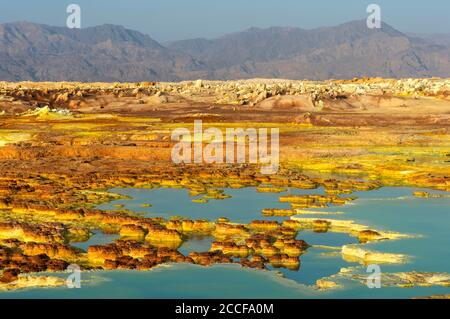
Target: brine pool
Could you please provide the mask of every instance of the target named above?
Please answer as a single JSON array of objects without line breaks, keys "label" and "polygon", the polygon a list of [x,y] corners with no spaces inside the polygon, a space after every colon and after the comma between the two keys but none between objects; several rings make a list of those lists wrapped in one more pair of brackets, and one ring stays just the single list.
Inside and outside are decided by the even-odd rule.
[{"label": "brine pool", "polygon": [[[385,287],[370,289],[363,283],[345,278],[341,280],[342,287],[328,290],[317,290],[313,286],[317,279],[337,274],[342,267],[353,267],[362,274],[367,269],[360,264],[344,261],[339,250],[342,245],[357,243],[357,239],[344,233],[301,231],[296,238],[304,240],[313,246],[300,257],[301,265],[299,270],[271,269],[264,271],[242,268],[238,265],[217,265],[208,267],[186,264],[172,264],[159,266],[149,271],[116,271],[82,272],[82,289],[56,288],[36,288],[0,293],[0,298],[407,298],[450,293],[450,287],[417,287],[411,288]],[[381,265],[381,271],[387,273],[416,271],[423,272],[450,272],[450,198],[415,198],[412,193],[423,189],[386,187],[377,190],[352,193],[359,198],[346,206],[333,206],[322,209],[309,209],[316,212],[340,212],[335,215],[301,215],[305,217],[342,219],[353,220],[360,224],[368,225],[372,229],[398,232],[415,236],[411,238],[370,243],[362,246],[366,249],[407,255],[408,259],[404,264]],[[225,193],[233,197],[222,200],[211,200],[207,203],[193,203],[187,189],[160,188],[156,189],[113,189],[109,191],[129,196],[131,199],[116,200],[99,206],[98,208],[112,210],[123,205],[122,209],[128,209],[139,212],[148,217],[157,216],[168,218],[172,216],[183,216],[192,219],[205,219],[214,220],[220,217],[227,217],[233,222],[247,223],[257,219],[273,219],[281,221],[289,217],[261,217],[262,208],[289,208],[289,203],[279,203],[278,197],[287,194],[323,194],[323,189],[310,190],[288,189],[287,193],[258,193],[254,187],[240,189],[224,189]],[[213,239],[209,237],[195,237],[184,243],[179,249],[184,254],[194,251],[208,251]],[[117,235],[105,235],[99,232],[93,235],[88,242],[73,244],[84,249],[91,245],[108,243],[116,239]],[[336,250],[325,248],[321,246],[334,246]],[[444,192],[426,190],[432,193]],[[152,207],[143,207],[149,203]],[[64,273],[56,276],[68,276]]]}]

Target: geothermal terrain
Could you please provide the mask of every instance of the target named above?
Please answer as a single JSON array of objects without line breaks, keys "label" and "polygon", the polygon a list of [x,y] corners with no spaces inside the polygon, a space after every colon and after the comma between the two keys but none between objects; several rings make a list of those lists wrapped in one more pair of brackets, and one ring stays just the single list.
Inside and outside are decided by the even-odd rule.
[{"label": "geothermal terrain", "polygon": [[[245,267],[260,269],[275,267],[298,269],[301,256],[308,250],[309,244],[296,236],[299,231],[307,229],[319,232],[339,230],[357,238],[360,243],[403,238],[404,234],[374,229],[369,225],[338,223],[331,219],[288,218],[306,209],[348,204],[354,200],[352,192],[371,190],[386,186],[405,186],[450,191],[450,79],[389,79],[367,78],[344,81],[297,81],[256,79],[223,82],[214,81],[111,83],[41,82],[0,82],[0,264],[2,289],[65,284],[52,277],[35,279],[23,275],[29,273],[65,270],[69,264],[76,263],[84,269],[129,269],[146,270],[164,263],[192,263],[205,266],[218,263],[238,263]],[[248,186],[257,187],[259,192],[278,193],[290,187],[313,190],[323,186],[326,194],[280,196],[280,202],[290,203],[291,209],[264,209],[260,219],[246,224],[233,222],[227,218],[194,220],[182,218],[145,217],[127,209],[101,210],[95,206],[122,197],[107,190],[114,187],[139,187],[148,188],[171,187],[188,189],[200,204],[209,200],[227,200],[223,188],[240,188]],[[194,120],[202,120],[205,127],[280,128],[280,171],[274,175],[261,175],[257,165],[241,164],[208,164],[176,165],[171,161],[171,131],[180,127],[192,129]],[[197,235],[213,236],[214,240],[210,250],[182,254],[177,248],[184,242]],[[376,260],[395,260],[399,256],[365,253],[348,247],[341,252],[346,258],[364,263]],[[84,250],[74,247],[71,243],[89,240],[94,231],[119,235],[120,239],[107,244],[93,245]],[[410,280],[424,284],[432,279],[428,275],[409,275]],[[333,286],[333,282],[323,280],[316,283],[321,289]],[[267,216],[289,217],[280,222],[266,219]],[[421,192],[413,195],[419,197],[445,196]],[[441,280],[440,284],[449,284],[448,276]]]}]

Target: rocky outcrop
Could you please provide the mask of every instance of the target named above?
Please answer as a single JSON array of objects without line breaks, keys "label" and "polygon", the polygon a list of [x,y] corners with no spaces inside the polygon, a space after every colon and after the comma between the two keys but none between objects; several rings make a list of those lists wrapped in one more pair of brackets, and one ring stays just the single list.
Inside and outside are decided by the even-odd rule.
[{"label": "rocky outcrop", "polygon": [[25,255],[32,256],[44,254],[53,259],[59,259],[71,262],[74,262],[80,259],[81,255],[81,251],[76,249],[72,247],[57,243],[40,243],[29,242],[18,245],[18,246]]},{"label": "rocky outcrop", "polygon": [[120,229],[120,233],[119,231],[121,237],[125,237],[132,238],[140,240],[144,240],[147,233],[146,229],[138,225],[128,224],[127,225],[123,225]]},{"label": "rocky outcrop", "polygon": [[262,215],[266,217],[275,216],[291,216],[296,215],[296,211],[291,209],[269,209],[267,208],[262,210]]},{"label": "rocky outcrop", "polygon": [[22,250],[15,248],[9,248],[5,246],[0,246],[0,269],[14,269],[14,271],[22,272],[26,273],[27,272],[54,271],[61,271],[66,269],[69,263],[63,260],[59,259],[52,259],[44,253],[33,255],[29,255],[25,254]]},{"label": "rocky outcrop", "polygon": [[383,236],[379,233],[377,231],[369,230],[363,230],[359,232],[358,233],[358,238],[361,243],[365,243],[370,241],[374,241],[383,239]]},{"label": "rocky outcrop", "polygon": [[279,198],[280,202],[286,202],[291,203],[293,208],[319,208],[326,207],[330,204],[335,205],[343,205],[346,203],[355,199],[354,197],[340,197],[333,195],[286,195]]},{"label": "rocky outcrop", "polygon": [[88,260],[92,263],[100,266],[106,269],[141,269],[139,270],[149,269],[159,264],[171,262],[183,263],[184,262],[192,262],[192,259],[184,256],[175,249],[171,249],[166,247],[157,247],[144,243],[128,240],[119,240],[114,243],[103,245],[90,246],[88,250]]},{"label": "rocky outcrop", "polygon": [[208,266],[217,263],[233,263],[233,262],[232,258],[228,257],[217,251],[213,251],[211,252],[201,252],[203,253],[194,252],[190,253],[189,256],[194,262],[194,263],[199,264],[204,266]]},{"label": "rocky outcrop", "polygon": [[257,192],[264,193],[281,193],[286,191],[286,188],[282,187],[265,187],[261,186],[256,188]]},{"label": "rocky outcrop", "polygon": [[94,263],[98,263],[102,264],[105,260],[114,260],[121,256],[122,256],[122,250],[114,244],[109,244],[111,245],[105,245],[103,246],[99,245],[95,245],[89,246],[88,251],[88,259]]},{"label": "rocky outcrop", "polygon": [[192,233],[209,234],[213,231],[215,227],[214,223],[204,220],[171,220],[164,226],[168,229],[175,230],[181,233]]},{"label": "rocky outcrop", "polygon": [[268,261],[273,267],[278,268],[282,268],[280,267],[286,268],[292,270],[298,270],[300,267],[300,259],[296,257],[291,257],[285,254],[275,254],[273,255],[268,257]]},{"label": "rocky outcrop", "polygon": [[259,230],[264,231],[273,230],[277,229],[280,225],[276,221],[260,220],[257,220],[253,221],[247,226],[251,229],[255,230]]},{"label": "rocky outcrop", "polygon": [[243,225],[238,224],[222,223],[217,223],[214,232],[214,236],[219,238],[229,236],[240,236],[244,237],[248,236],[248,229]]},{"label": "rocky outcrop", "polygon": [[4,269],[1,275],[0,280],[1,283],[10,283],[18,280],[18,277],[20,273],[20,270],[18,269]]},{"label": "rocky outcrop", "polygon": [[224,255],[236,257],[247,257],[250,253],[251,251],[248,246],[244,245],[239,245],[231,241],[225,242],[220,242],[216,241],[212,243],[210,250],[213,251],[219,251],[223,253]]},{"label": "rocky outcrop", "polygon": [[15,222],[4,222],[0,224],[0,237],[5,238],[15,238],[27,242],[39,242],[43,243],[48,242],[56,242],[61,243],[65,241],[65,239],[63,235],[64,227],[62,224],[51,224],[43,225],[31,224]]},{"label": "rocky outcrop", "polygon": [[162,228],[158,228],[154,227],[156,228],[151,228],[145,238],[146,241],[153,243],[168,243],[181,244],[182,242],[182,237],[179,232],[175,230]]}]

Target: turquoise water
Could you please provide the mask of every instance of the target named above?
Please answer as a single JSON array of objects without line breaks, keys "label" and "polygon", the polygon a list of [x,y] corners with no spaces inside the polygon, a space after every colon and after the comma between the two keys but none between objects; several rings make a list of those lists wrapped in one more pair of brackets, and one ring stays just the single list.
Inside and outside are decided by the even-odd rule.
[{"label": "turquoise water", "polygon": [[213,241],[216,240],[211,236],[196,236],[192,238],[191,238],[183,243],[179,249],[178,249],[182,254],[187,255],[191,252],[204,252],[209,250]]},{"label": "turquoise water", "polygon": [[[193,203],[192,199],[201,197],[202,196],[191,197],[186,189],[161,188],[157,189],[137,189],[133,188],[125,189],[116,188],[109,190],[111,191],[132,197],[132,200],[123,199],[101,205],[97,208],[110,210],[117,209],[114,205],[119,204],[125,205],[124,208],[139,212],[143,212],[148,217],[160,216],[167,218],[174,216],[180,216],[187,217],[191,219],[203,219],[214,220],[220,217],[228,217],[232,222],[243,223],[248,223],[256,219],[262,219],[261,210],[265,208],[290,208],[289,203],[278,203],[279,196],[289,194],[323,194],[324,192],[322,188],[314,190],[302,190],[291,188],[287,191],[279,194],[269,193],[258,193],[255,188],[250,187],[239,189],[225,189],[225,193],[233,197],[221,200],[211,200],[207,203],[203,204],[199,203]],[[284,218],[270,217],[265,219],[277,220],[281,220]],[[152,204],[152,207],[141,207],[147,203]]]},{"label": "turquoise water", "polygon": [[[345,215],[339,215],[335,218],[352,219],[377,229],[394,231],[414,235],[419,235],[421,238],[411,238],[399,240],[378,242],[367,244],[367,248],[385,252],[400,253],[410,256],[410,261],[403,265],[387,266],[381,267],[386,271],[408,271],[417,270],[435,272],[450,272],[450,198],[439,198],[429,199],[415,198],[410,194],[417,189],[401,188],[383,188],[378,190],[367,192],[359,192],[354,194],[360,198],[351,205],[337,208],[332,206],[326,211],[343,211]],[[433,193],[445,193],[443,192],[433,191]]]},{"label": "turquoise water", "polygon": [[105,234],[100,231],[94,231],[94,234],[87,241],[83,242],[81,242],[71,243],[71,245],[82,249],[87,252],[88,247],[92,245],[102,245],[107,244],[113,242],[120,237],[118,234]]},{"label": "turquoise water", "polygon": [[[297,282],[277,276],[274,272],[243,269],[236,265],[219,265],[205,268],[195,265],[178,264],[142,272],[132,271],[110,271],[82,273],[81,289],[71,289],[64,287],[30,289],[1,293],[1,298],[128,298],[234,298],[238,299],[253,298],[391,298],[406,298],[448,293],[449,288],[419,288],[409,289],[393,288],[371,289],[354,282],[349,282],[347,288],[327,291],[323,292]],[[56,276],[65,277],[65,273]]]},{"label": "turquoise water", "polygon": [[[341,281],[345,287],[326,291],[319,291],[311,287],[317,279],[335,274],[343,267],[358,267],[359,273],[365,273],[365,267],[344,261],[338,251],[312,246],[301,258],[300,270],[273,269],[266,271],[244,269],[237,265],[218,265],[206,268],[195,265],[178,264],[160,267],[147,272],[125,271],[90,272],[82,273],[82,289],[54,288],[30,289],[0,294],[4,298],[153,298],[405,298],[450,293],[450,288],[440,287],[401,288],[387,287],[372,289],[356,281],[345,279]],[[314,210],[332,212],[343,212],[343,214],[322,217],[337,219],[350,219],[362,224],[370,225],[374,229],[394,231],[418,236],[413,238],[373,243],[363,246],[374,250],[404,254],[408,256],[408,262],[400,265],[381,265],[382,272],[422,271],[427,272],[450,272],[450,198],[430,199],[414,198],[411,193],[419,189],[403,188],[383,188],[375,191],[353,193],[359,198],[348,205]],[[115,204],[125,204],[124,208],[142,212],[147,216],[186,216],[194,219],[199,218],[212,220],[224,216],[235,222],[249,222],[255,219],[262,219],[261,208],[289,208],[288,204],[278,202],[278,197],[283,194],[258,193],[254,188],[226,189],[225,193],[234,197],[223,200],[211,200],[206,204],[192,203],[187,190],[163,188],[158,189],[115,189],[111,191],[132,196],[132,200],[121,200],[101,205],[101,209],[116,209]],[[319,233],[300,231],[298,237],[313,245],[340,246],[358,241],[354,238],[341,233]],[[195,237],[186,242],[178,249],[184,254],[194,251],[208,251],[213,237]],[[78,243],[78,247],[85,249],[88,245],[113,241],[114,237],[106,238],[97,233],[86,243]],[[306,191],[291,189],[289,193],[323,193],[322,189]],[[152,207],[146,208],[140,207],[144,203],[152,203]],[[322,218],[319,214],[305,217]]]}]

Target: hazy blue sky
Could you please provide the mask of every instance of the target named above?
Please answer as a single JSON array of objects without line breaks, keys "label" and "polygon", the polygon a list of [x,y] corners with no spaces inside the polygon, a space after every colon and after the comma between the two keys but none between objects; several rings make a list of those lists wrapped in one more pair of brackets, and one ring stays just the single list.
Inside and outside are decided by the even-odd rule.
[{"label": "hazy blue sky", "polygon": [[80,4],[82,11],[82,28],[105,23],[118,24],[146,33],[158,40],[165,41],[197,37],[205,37],[209,38],[251,27],[290,26],[309,28],[334,25],[356,19],[363,19],[367,18],[366,8],[368,4],[377,3],[382,7],[382,20],[404,32],[439,33],[450,33],[450,1],[446,0],[282,0],[127,0],[121,1],[115,0],[1,0],[0,11],[0,23],[23,20],[54,25],[64,25],[67,17],[66,8],[69,3]]}]

